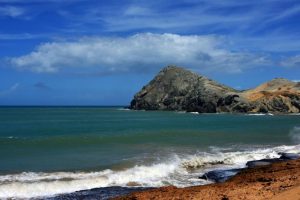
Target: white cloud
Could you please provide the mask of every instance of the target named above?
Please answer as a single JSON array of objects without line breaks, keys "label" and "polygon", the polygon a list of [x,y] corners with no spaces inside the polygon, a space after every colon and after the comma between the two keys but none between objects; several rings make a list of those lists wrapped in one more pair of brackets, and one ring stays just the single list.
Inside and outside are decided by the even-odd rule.
[{"label": "white cloud", "polygon": [[47,36],[47,34],[34,34],[26,33],[10,34],[4,34],[0,33],[0,40],[24,40],[31,39],[42,38],[46,38]]},{"label": "white cloud", "polygon": [[133,16],[140,16],[147,15],[151,14],[151,13],[150,9],[144,7],[138,6],[130,6],[125,10],[124,15]]},{"label": "white cloud", "polygon": [[169,64],[185,66],[200,71],[214,71],[214,70],[231,73],[240,72],[247,68],[268,65],[270,61],[264,56],[240,52],[233,52],[224,48],[224,40],[219,37],[208,35],[196,35],[184,36],[173,34],[158,34],[144,33],[123,38],[119,37],[109,37],[83,38],[77,41],[69,42],[57,42],[42,44],[34,51],[26,55],[18,57],[10,58],[9,61],[12,66],[21,70],[29,70],[40,73],[52,73],[62,71],[71,71],[77,73],[103,73],[138,72],[148,70],[156,70]]},{"label": "white cloud", "polygon": [[11,86],[9,90],[11,91],[15,91],[19,86],[19,83],[15,83],[15,84]]},{"label": "white cloud", "polygon": [[5,90],[0,91],[0,96],[5,96],[15,91],[19,88],[20,84],[18,83],[13,84],[10,88],[9,88]]},{"label": "white cloud", "polygon": [[300,6],[298,5],[299,6],[294,6],[289,8],[285,10],[275,17],[270,20],[272,21],[280,20],[282,19],[293,16],[294,15],[299,13],[300,11]]},{"label": "white cloud", "polygon": [[79,18],[84,22],[94,20],[99,23],[99,16],[101,23],[105,22],[104,30],[108,32],[138,30],[141,29],[153,29],[166,31],[185,30],[202,26],[205,28],[212,25],[211,29],[224,27],[225,25],[237,29],[241,23],[249,23],[253,17],[246,14],[248,11],[242,14],[238,14],[234,13],[226,15],[222,15],[214,14],[209,12],[210,6],[199,4],[189,8],[174,8],[170,9],[168,8],[169,4],[161,3],[149,3],[155,5],[131,6],[124,9],[124,12],[115,11],[111,11],[107,13],[93,10],[88,12],[86,18]]},{"label": "white cloud", "polygon": [[3,15],[1,16],[17,17],[23,15],[25,13],[25,9],[20,7],[10,6],[3,6],[5,7],[0,7],[0,16]]},{"label": "white cloud", "polygon": [[291,57],[287,58],[280,63],[282,66],[287,67],[300,67],[300,55],[298,55]]}]

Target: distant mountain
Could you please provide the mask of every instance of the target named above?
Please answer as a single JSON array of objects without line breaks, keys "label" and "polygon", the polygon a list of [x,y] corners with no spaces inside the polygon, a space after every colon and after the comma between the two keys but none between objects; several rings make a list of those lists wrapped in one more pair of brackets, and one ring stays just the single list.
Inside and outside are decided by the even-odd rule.
[{"label": "distant mountain", "polygon": [[285,79],[277,78],[261,85],[256,88],[244,91],[239,91],[197,74],[182,68],[174,66],[168,66],[160,71],[159,74],[136,94],[131,102],[130,108],[138,110],[171,110],[206,113],[226,112],[261,113],[300,113],[300,83],[296,83]]}]

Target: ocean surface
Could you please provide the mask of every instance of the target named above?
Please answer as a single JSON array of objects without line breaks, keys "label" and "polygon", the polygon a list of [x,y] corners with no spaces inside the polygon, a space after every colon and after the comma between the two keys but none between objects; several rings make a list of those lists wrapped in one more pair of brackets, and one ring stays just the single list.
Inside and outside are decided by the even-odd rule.
[{"label": "ocean surface", "polygon": [[0,107],[0,198],[17,198],[46,197],[103,187],[156,187],[168,185],[174,185],[180,187],[205,184],[210,182],[197,178],[204,173],[213,169],[244,167],[246,162],[250,160],[280,157],[279,153],[284,152],[300,153],[300,115],[257,115],[235,114],[204,114],[177,112],[143,111],[133,111],[117,107]]}]

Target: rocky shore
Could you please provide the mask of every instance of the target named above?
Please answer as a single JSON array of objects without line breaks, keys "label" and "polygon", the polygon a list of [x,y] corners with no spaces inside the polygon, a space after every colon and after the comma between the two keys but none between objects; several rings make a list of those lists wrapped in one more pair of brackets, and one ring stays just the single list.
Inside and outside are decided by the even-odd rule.
[{"label": "rocky shore", "polygon": [[[188,187],[186,188],[177,188],[172,186],[136,192],[129,195],[115,198],[115,200],[146,200],[150,199],[155,200],[187,199],[208,200],[259,200],[273,199],[275,200],[294,199],[300,199],[300,160],[298,155],[286,154],[279,159],[265,160],[247,162],[248,168],[240,170],[237,175],[233,176],[224,182],[222,180],[217,183],[208,185]],[[204,176],[199,178],[206,178]]]},{"label": "rocky shore", "polygon": [[247,162],[246,168],[229,169],[219,170],[212,170],[197,178],[204,179],[214,182],[213,184],[181,188],[177,188],[172,186],[157,188],[135,187],[109,187],[97,188],[69,193],[46,198],[33,198],[36,200],[61,200],[76,199],[87,200],[91,199],[100,200],[106,200],[110,199],[121,200],[134,200],[138,199],[142,200],[151,199],[161,199],[165,200],[178,199],[198,199],[208,200],[214,199],[218,200],[239,199],[249,199],[262,200],[275,198],[275,200],[288,199],[300,199],[300,155],[291,153],[282,153],[281,158],[256,160]]},{"label": "rocky shore", "polygon": [[168,66],[160,71],[156,77],[145,86],[136,94],[131,102],[130,109],[141,110],[171,110],[192,112],[205,113],[230,112],[231,113],[270,113],[274,114],[283,113],[300,113],[300,84],[283,78],[276,78],[257,87],[252,89],[242,91],[236,90],[212,80],[206,77],[192,72],[183,68],[175,66]]}]

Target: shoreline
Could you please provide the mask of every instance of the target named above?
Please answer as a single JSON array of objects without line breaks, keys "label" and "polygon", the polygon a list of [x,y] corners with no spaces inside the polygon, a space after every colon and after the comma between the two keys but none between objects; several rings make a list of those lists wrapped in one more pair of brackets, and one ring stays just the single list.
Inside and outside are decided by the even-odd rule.
[{"label": "shoreline", "polygon": [[[225,196],[231,199],[239,199],[235,196],[240,196],[239,191],[247,191],[246,194],[250,193],[255,194],[256,190],[260,189],[264,190],[266,186],[271,186],[277,182],[276,177],[269,177],[269,175],[264,176],[266,172],[271,172],[273,176],[275,171],[282,171],[282,166],[285,171],[281,172],[279,178],[285,177],[284,179],[279,179],[284,181],[288,180],[289,184],[281,186],[280,190],[291,187],[291,183],[289,181],[292,177],[286,178],[287,176],[295,174],[300,177],[300,155],[293,153],[281,153],[281,157],[277,158],[256,160],[248,161],[245,168],[216,169],[207,172],[199,177],[197,177],[213,183],[204,185],[190,186],[182,188],[178,188],[174,186],[154,187],[141,187],[137,186],[133,187],[132,186],[124,187],[118,186],[95,188],[87,190],[80,190],[80,191],[43,198],[35,198],[38,199],[57,200],[70,199],[117,199],[126,199],[124,200],[133,199],[172,199],[176,198],[185,199],[221,199]],[[211,193],[218,196],[205,196],[201,198],[202,193],[211,195]],[[292,186],[295,185],[300,184],[300,178],[296,182],[292,182]],[[238,188],[235,194],[226,194],[228,192],[234,191],[234,189]],[[252,197],[249,199],[266,199],[264,198],[256,198]],[[291,167],[297,160],[295,167]],[[293,169],[290,171],[286,171],[286,169]],[[296,169],[296,174],[292,171]],[[263,187],[258,186],[263,183]],[[247,199],[245,196],[241,199]],[[193,194],[187,196],[185,194]],[[262,196],[268,198],[270,196]],[[275,165],[280,165],[279,167]],[[277,190],[275,185],[275,190]]]},{"label": "shoreline", "polygon": [[[278,160],[291,159],[291,155],[296,155],[299,159],[300,152],[299,145],[294,145],[290,146],[275,146],[263,149],[256,147],[246,149],[245,147],[240,149],[244,149],[242,152],[232,148],[223,149],[218,147],[213,148],[206,152],[195,154],[185,154],[185,156],[170,158],[166,161],[157,162],[153,164],[135,165],[132,167],[118,170],[90,171],[83,171],[71,172],[73,171],[46,173],[48,172],[27,172],[15,174],[0,177],[3,184],[1,185],[0,192],[1,198],[23,198],[56,200],[69,199],[109,199],[130,194],[142,190],[156,189],[160,187],[173,185],[180,188],[208,184],[215,182],[221,182],[225,179],[234,175],[242,168],[246,166],[248,160],[248,167],[255,160],[261,164],[271,162]],[[21,186],[22,190],[18,190]]]},{"label": "shoreline", "polygon": [[299,116],[300,114],[300,112],[295,113],[291,112],[265,112],[267,113],[261,112],[199,112],[195,111],[179,110],[170,110],[164,109],[166,110],[160,109],[155,110],[137,109],[133,109],[128,106],[127,106],[119,109],[117,110],[124,111],[132,111],[151,112],[173,112],[183,114],[189,114],[200,115],[211,114],[238,115],[260,116]]},{"label": "shoreline", "polygon": [[[240,169],[242,170],[224,182],[205,185],[187,187],[183,188],[178,188],[174,186],[169,186],[134,192],[128,195],[117,197],[113,199],[117,200],[129,200],[138,199],[142,200],[151,199],[160,199],[164,200],[171,199],[197,199],[201,200],[214,199],[219,200],[252,199],[256,200],[271,199],[277,200],[278,199],[300,199],[300,159],[285,160],[274,159],[266,160],[250,161],[250,166],[248,168]],[[254,161],[256,165],[251,165]]]}]

